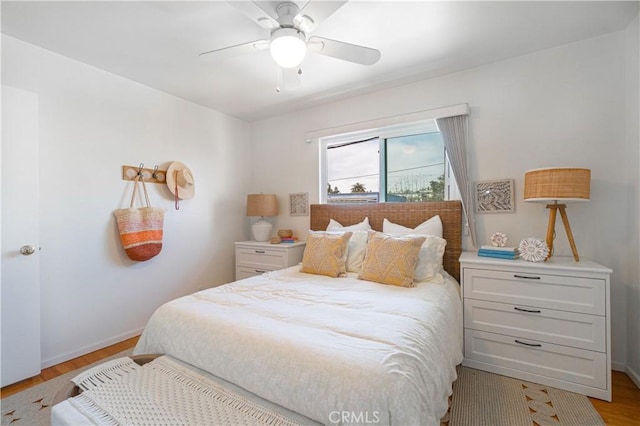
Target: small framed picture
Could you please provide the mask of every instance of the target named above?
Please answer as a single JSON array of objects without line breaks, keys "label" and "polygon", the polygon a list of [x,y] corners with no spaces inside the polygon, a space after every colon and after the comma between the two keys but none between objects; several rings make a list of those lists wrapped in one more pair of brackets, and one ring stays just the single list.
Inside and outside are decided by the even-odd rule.
[{"label": "small framed picture", "polygon": [[307,216],[309,213],[308,192],[302,193],[289,193],[290,205],[290,216]]},{"label": "small framed picture", "polygon": [[475,185],[475,213],[511,213],[515,211],[514,200],[514,179],[503,179],[497,180],[478,181]]}]

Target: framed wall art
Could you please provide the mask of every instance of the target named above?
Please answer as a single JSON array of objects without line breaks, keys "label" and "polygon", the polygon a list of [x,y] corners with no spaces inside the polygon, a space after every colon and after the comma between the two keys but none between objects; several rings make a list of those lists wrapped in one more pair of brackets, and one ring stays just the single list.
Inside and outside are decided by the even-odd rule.
[{"label": "framed wall art", "polygon": [[290,216],[308,216],[309,212],[308,192],[302,193],[289,193],[290,207]]},{"label": "framed wall art", "polygon": [[511,213],[515,211],[514,198],[514,179],[503,179],[497,180],[478,181],[475,185],[475,213]]}]

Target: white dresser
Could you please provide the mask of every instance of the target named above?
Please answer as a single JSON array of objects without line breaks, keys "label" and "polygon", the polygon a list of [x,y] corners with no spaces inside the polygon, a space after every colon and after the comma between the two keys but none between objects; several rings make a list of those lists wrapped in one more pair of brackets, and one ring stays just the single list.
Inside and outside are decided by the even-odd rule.
[{"label": "white dresser", "polygon": [[304,250],[306,243],[304,242],[273,244],[267,242],[245,241],[243,242],[235,242],[236,280],[238,280],[270,271],[284,268],[298,264],[302,261]]},{"label": "white dresser", "polygon": [[570,257],[552,257],[548,261],[539,263],[478,257],[476,253],[463,253],[460,258],[464,311],[464,338],[465,344],[463,365],[583,394],[611,402],[610,281],[610,269],[586,259],[576,262]]}]

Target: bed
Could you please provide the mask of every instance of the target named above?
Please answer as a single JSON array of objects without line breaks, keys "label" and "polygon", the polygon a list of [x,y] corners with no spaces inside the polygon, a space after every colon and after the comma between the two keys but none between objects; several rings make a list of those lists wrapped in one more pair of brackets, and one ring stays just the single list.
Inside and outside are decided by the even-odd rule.
[{"label": "bed", "polygon": [[189,295],[167,303],[154,312],[133,354],[164,354],[251,395],[256,400],[284,413],[295,414],[298,423],[342,424],[389,424],[394,425],[437,424],[446,412],[452,383],[456,378],[455,366],[462,361],[462,311],[457,280],[459,276],[458,258],[461,251],[461,206],[458,202],[347,205],[311,205],[310,230],[324,231],[332,219],[345,226],[361,223],[366,218],[373,229],[381,230],[385,219],[403,227],[414,228],[435,215],[440,217],[446,248],[442,257],[444,269],[434,277],[408,288],[361,280],[353,271],[339,278],[300,272],[300,266],[274,271]]}]

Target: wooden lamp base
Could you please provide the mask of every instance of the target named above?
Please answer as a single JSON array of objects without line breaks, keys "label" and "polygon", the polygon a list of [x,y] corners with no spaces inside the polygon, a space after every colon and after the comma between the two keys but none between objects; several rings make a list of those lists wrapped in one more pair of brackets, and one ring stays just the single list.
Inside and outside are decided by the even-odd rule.
[{"label": "wooden lamp base", "polygon": [[566,212],[566,205],[554,203],[555,204],[548,204],[546,208],[550,209],[549,219],[546,237],[546,242],[549,249],[549,253],[546,260],[547,260],[552,256],[553,250],[553,242],[555,231],[555,226],[557,211],[559,210],[570,245],[572,250],[573,256],[576,262],[579,262],[579,257]]}]

